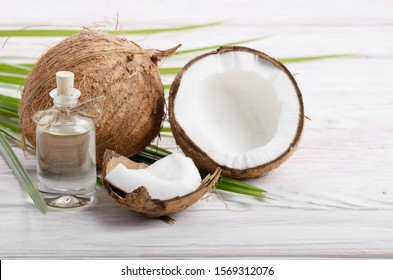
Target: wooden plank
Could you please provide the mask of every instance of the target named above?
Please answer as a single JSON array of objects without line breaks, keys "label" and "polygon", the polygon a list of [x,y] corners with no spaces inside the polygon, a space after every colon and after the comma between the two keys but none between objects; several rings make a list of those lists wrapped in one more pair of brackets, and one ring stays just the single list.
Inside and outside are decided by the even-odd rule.
[{"label": "wooden plank", "polygon": [[[289,57],[353,52],[356,56],[305,63],[288,64],[290,71],[295,74],[304,97],[306,113],[312,120],[306,122],[305,132],[299,149],[283,166],[266,176],[248,181],[267,190],[272,199],[265,202],[229,194],[215,195],[174,216],[177,221],[174,226],[139,216],[119,207],[100,189],[96,207],[78,211],[50,211],[45,217],[37,211],[2,158],[0,156],[0,258],[265,258],[305,258],[309,257],[330,258],[393,258],[393,174],[392,170],[393,152],[393,80],[390,75],[393,71],[393,20],[391,13],[393,1],[379,1],[377,6],[373,1],[316,1],[305,4],[288,0],[274,1],[250,1],[248,6],[242,1],[202,1],[196,6],[184,1],[149,1],[133,5],[120,1],[101,2],[93,10],[90,4],[74,0],[67,1],[79,8],[63,14],[55,13],[45,0],[30,2],[15,0],[0,11],[0,25],[2,29],[26,26],[32,24],[88,25],[109,15],[114,18],[118,9],[123,28],[175,26],[225,20],[224,24],[210,28],[175,33],[132,37],[145,47],[165,48],[182,42],[185,49],[270,35],[268,39],[246,44],[276,57]],[[0,57],[17,55],[38,57],[42,52],[63,38],[11,38],[0,52]],[[167,59],[162,66],[175,67],[183,65],[197,54],[188,54]],[[21,151],[16,149],[24,165],[34,177],[35,171],[34,157],[25,160]],[[164,138],[162,146],[176,150],[173,140]],[[171,83],[173,75],[163,76],[165,83]],[[25,8],[20,10],[22,1]]]}]

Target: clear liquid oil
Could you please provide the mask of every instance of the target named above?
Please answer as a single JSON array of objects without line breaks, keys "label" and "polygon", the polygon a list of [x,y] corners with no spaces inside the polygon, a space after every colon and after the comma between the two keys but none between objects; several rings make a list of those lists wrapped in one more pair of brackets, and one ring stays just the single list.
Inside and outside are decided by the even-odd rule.
[{"label": "clear liquid oil", "polygon": [[73,208],[85,206],[89,204],[94,200],[96,184],[95,132],[94,125],[91,120],[77,117],[74,117],[72,120],[62,121],[48,128],[37,125],[36,145],[37,157],[37,171],[38,189],[42,194],[48,206],[59,208]]}]

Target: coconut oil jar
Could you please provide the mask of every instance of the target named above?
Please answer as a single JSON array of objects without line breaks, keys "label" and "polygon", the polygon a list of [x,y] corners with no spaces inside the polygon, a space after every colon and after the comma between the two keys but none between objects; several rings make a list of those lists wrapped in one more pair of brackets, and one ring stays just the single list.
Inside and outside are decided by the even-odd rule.
[{"label": "coconut oil jar", "polygon": [[37,124],[36,133],[36,144],[37,174],[38,188],[42,195],[47,205],[56,208],[76,208],[86,206],[92,203],[95,199],[96,179],[96,157],[95,128],[94,123],[91,118],[87,117],[83,110],[88,109],[78,103],[78,99],[81,95],[80,91],[73,87],[74,79],[74,73],[66,71],[61,71],[56,73],[57,88],[51,91],[50,95],[53,99],[54,105],[51,109],[39,112],[35,115]]}]

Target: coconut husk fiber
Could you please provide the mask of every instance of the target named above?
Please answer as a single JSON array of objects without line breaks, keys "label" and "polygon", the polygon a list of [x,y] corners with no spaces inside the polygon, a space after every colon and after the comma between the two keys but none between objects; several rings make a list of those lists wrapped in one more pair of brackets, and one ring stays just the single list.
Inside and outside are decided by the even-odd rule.
[{"label": "coconut husk fiber", "polygon": [[36,142],[35,135],[35,124],[31,118],[36,112],[50,108],[54,104],[48,93],[56,87],[55,72],[60,71],[72,71],[75,75],[75,82],[74,87],[79,89],[82,93],[79,103],[100,96],[105,97],[94,104],[101,112],[101,116],[94,120],[96,125],[96,143],[97,167],[101,168],[104,151],[110,149],[127,156],[135,155],[141,151],[158,135],[164,114],[164,91],[157,65],[158,61],[171,54],[180,46],[164,51],[143,49],[135,43],[123,37],[96,31],[83,31],[68,38],[48,50],[38,61],[28,76],[23,90],[19,112],[21,126],[23,135],[33,146]]}]

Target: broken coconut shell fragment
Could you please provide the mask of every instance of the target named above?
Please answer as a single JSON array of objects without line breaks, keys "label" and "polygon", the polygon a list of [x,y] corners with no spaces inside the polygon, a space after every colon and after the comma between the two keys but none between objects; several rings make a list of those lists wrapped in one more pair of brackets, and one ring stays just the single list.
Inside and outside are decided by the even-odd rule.
[{"label": "broken coconut shell fragment", "polygon": [[304,122],[304,107],[301,93],[295,80],[289,71],[283,64],[266,54],[256,50],[244,47],[235,46],[233,47],[221,47],[215,51],[204,54],[193,59],[180,70],[171,86],[169,96],[169,119],[176,142],[187,156],[191,157],[199,168],[212,172],[218,167],[222,169],[222,175],[234,178],[249,178],[263,175],[279,166],[288,159],[298,145],[302,134]]},{"label": "broken coconut shell fragment", "polygon": [[157,217],[172,214],[183,210],[189,207],[201,199],[204,195],[212,190],[220,178],[221,171],[218,167],[214,173],[205,177],[198,188],[194,191],[185,195],[175,197],[171,199],[164,200],[156,199],[152,199],[146,187],[142,186],[129,193],[127,193],[108,182],[105,178],[118,164],[122,164],[129,169],[142,169],[147,167],[147,165],[143,163],[138,163],[116,153],[114,151],[106,150],[103,161],[102,176],[103,185],[108,194],[121,206],[132,211],[151,217]]}]

